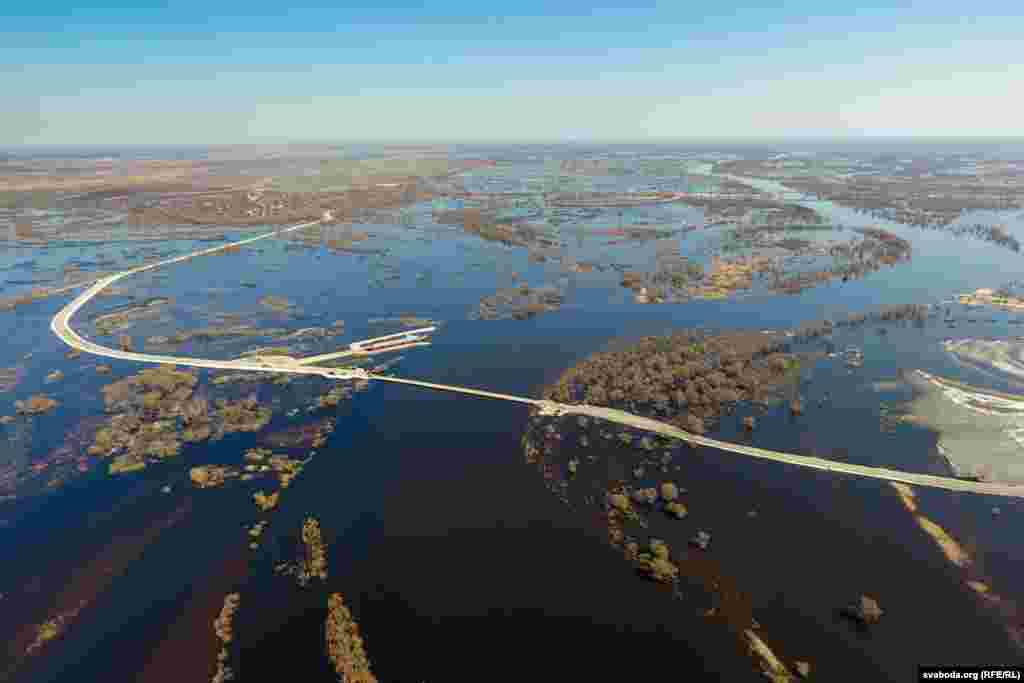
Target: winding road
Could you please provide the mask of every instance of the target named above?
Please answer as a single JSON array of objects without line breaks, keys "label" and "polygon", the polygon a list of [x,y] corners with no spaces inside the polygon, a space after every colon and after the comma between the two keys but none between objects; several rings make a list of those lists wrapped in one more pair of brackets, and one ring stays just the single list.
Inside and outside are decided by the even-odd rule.
[{"label": "winding road", "polygon": [[[352,355],[369,355],[372,351],[339,352],[303,359],[269,356],[257,359],[220,360],[149,354],[104,347],[80,336],[71,326],[71,319],[81,308],[106,287],[129,276],[303,229],[321,222],[310,221],[253,237],[134,268],[99,279],[55,315],[51,322],[51,330],[70,347],[89,354],[122,360],[228,370],[316,375],[337,380],[369,380],[396,383],[424,388],[528,404],[537,409],[540,414],[550,416],[579,415],[610,421],[725,452],[829,472],[962,492],[1019,498],[1024,498],[1024,486],[989,482],[981,482],[838,462],[809,456],[768,450],[714,439],[691,433],[662,422],[616,409],[588,405],[563,404],[552,401],[504,394],[473,388],[442,384],[372,373],[362,369],[316,367],[312,362]],[[378,353],[426,344],[419,342],[386,348]]]},{"label": "winding road", "polygon": [[317,375],[337,379],[354,379],[363,378],[365,371],[316,367],[286,362],[292,360],[286,357],[276,363],[270,358],[259,361],[251,359],[229,360],[205,359],[133,352],[106,347],[84,339],[70,325],[71,319],[80,309],[100,292],[119,280],[136,274],[252,243],[261,240],[296,231],[319,223],[321,221],[311,221],[239,241],[197,251],[192,253],[137,267],[99,279],[55,315],[51,322],[51,330],[68,345],[83,352],[110,358],[148,363],[167,364],[216,369],[263,372],[287,372],[301,374]]}]

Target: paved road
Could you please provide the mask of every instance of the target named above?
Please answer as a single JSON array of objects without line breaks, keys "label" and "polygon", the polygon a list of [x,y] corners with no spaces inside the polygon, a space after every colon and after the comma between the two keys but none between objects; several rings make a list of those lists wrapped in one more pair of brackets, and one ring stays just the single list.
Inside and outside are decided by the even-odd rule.
[{"label": "paved road", "polygon": [[541,413],[552,416],[581,415],[621,424],[722,451],[782,463],[831,472],[955,491],[1007,497],[1024,498],[1024,486],[992,482],[981,482],[846,463],[815,457],[758,448],[719,440],[691,433],[669,424],[616,409],[582,404],[565,404],[544,400],[513,396],[476,389],[370,374],[369,379],[419,386],[430,389],[450,391],[472,395],[531,404],[539,408]]},{"label": "paved road", "polygon": [[553,414],[557,414],[559,404],[548,401],[493,392],[480,389],[442,384],[383,375],[370,374],[370,379],[417,386],[430,389],[453,392],[501,400],[523,403],[541,407],[543,411]]},{"label": "paved road", "polygon": [[305,364],[311,360],[325,360],[324,356],[305,359],[279,358],[228,360],[203,359],[141,353],[109,348],[82,338],[70,325],[73,315],[107,286],[128,276],[302,229],[318,223],[311,221],[236,242],[202,250],[193,253],[138,267],[100,279],[57,313],[51,322],[51,330],[70,346],[83,352],[111,358],[141,362],[244,371],[289,373],[315,375],[341,380],[371,380],[396,383],[527,404],[537,407],[541,414],[555,416],[572,414],[593,417],[649,431],[722,451],[825,471],[956,491],[1011,497],[1024,498],[1024,486],[973,481],[837,462],[820,458],[769,450],[722,441],[690,433],[671,425],[616,409],[585,405],[573,405],[470,388],[374,374],[361,369],[320,368]]},{"label": "paved road", "polygon": [[722,441],[690,433],[671,425],[615,409],[592,406],[564,406],[568,413],[586,415],[624,424],[683,440],[695,445],[701,445],[737,454],[820,470],[948,490],[1018,498],[1024,497],[1024,486],[991,482],[978,482],[947,477],[845,463],[814,457],[775,451]]},{"label": "paved road", "polygon": [[261,372],[278,372],[285,371],[300,374],[316,375],[338,379],[352,379],[363,378],[366,372],[358,371],[289,365],[285,368],[279,367],[270,362],[259,362],[251,359],[235,360],[204,359],[143,353],[110,348],[82,338],[71,326],[71,320],[78,311],[101,291],[121,279],[147,271],[262,240],[316,225],[320,221],[311,221],[239,241],[197,251],[192,253],[137,267],[99,279],[55,315],[51,322],[51,330],[68,345],[83,352],[110,358],[148,363],[167,364],[206,368]]}]

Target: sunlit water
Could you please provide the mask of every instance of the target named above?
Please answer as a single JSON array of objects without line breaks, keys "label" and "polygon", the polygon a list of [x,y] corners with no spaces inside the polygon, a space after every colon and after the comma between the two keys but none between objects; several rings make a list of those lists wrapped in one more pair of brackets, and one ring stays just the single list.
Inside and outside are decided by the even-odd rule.
[{"label": "sunlit water", "polygon": [[[189,465],[234,462],[259,438],[243,434],[188,448],[177,459],[113,479],[98,468],[71,476],[50,495],[29,495],[0,509],[0,546],[17,559],[0,564],[0,634],[49,617],[55,604],[82,599],[59,593],[108,545],[127,549],[108,560],[116,577],[100,591],[79,590],[89,601],[65,639],[20,672],[25,681],[194,679],[174,669],[186,660],[197,681],[211,674],[215,643],[210,625],[227,590],[241,590],[237,662],[242,681],[274,671],[301,680],[333,680],[322,654],[323,593],[300,593],[270,569],[278,561],[293,558],[303,515],[318,515],[329,547],[330,589],[342,591],[360,622],[377,676],[386,681],[601,680],[688,675],[703,670],[724,680],[760,680],[734,651],[731,639],[695,615],[695,607],[634,578],[628,565],[605,548],[594,508],[567,509],[549,495],[536,472],[525,465],[518,440],[527,414],[519,406],[391,386],[374,386],[337,407],[337,431],[285,495],[258,551],[248,560],[243,527],[258,517],[245,486],[193,491],[186,480]],[[889,223],[812,201],[844,226],[880,225],[913,242],[913,260],[848,283],[833,282],[792,297],[753,295],[735,300],[637,306],[615,272],[565,273],[556,261],[531,263],[526,250],[488,242],[430,221],[431,204],[411,208],[411,222],[355,226],[371,234],[354,255],[269,241],[239,254],[196,260],[130,283],[137,297],[172,297],[166,320],[140,321],[129,332],[138,339],[206,324],[206,310],[240,313],[251,324],[300,328],[346,320],[345,337],[306,344],[310,353],[395,330],[368,321],[409,314],[445,322],[432,347],[410,351],[392,371],[405,376],[532,396],[567,367],[620,336],[633,338],[683,327],[781,329],[892,303],[937,303],[965,291],[1014,279],[1024,257],[992,244]],[[691,515],[673,533],[712,532],[715,558],[755,597],[759,618],[782,651],[812,659],[819,680],[907,680],[916,664],[946,653],[958,662],[1016,661],[1003,633],[966,593],[887,487],[705,451],[677,453],[674,475],[690,488]],[[1013,337],[1013,315],[986,312],[949,330],[939,316],[925,325],[866,326],[834,335],[833,346],[863,348],[866,365],[857,371],[830,357],[804,370],[806,413],[797,420],[776,407],[751,438],[758,445],[917,471],[948,473],[933,431],[912,424],[881,430],[882,403],[911,399],[903,389],[874,387],[911,368],[999,389],[992,377],[961,365],[942,348],[945,338]],[[10,402],[44,390],[64,402],[54,414],[34,418],[19,457],[30,463],[62,445],[69,430],[102,413],[100,386],[139,369],[116,361],[112,378],[97,376],[88,357],[69,362],[47,325],[65,300],[58,297],[7,313],[1,367],[24,366],[25,379],[3,399]],[[1016,541],[1017,503],[921,491],[921,507],[986,556],[986,569],[1004,594],[1020,594],[1024,557]],[[701,219],[700,212],[679,204],[571,218],[557,226],[562,255],[578,260],[653,267],[654,242],[616,245],[587,231],[637,221],[678,227]],[[520,282],[556,285],[568,298],[561,310],[528,321],[468,319],[480,298]],[[835,618],[834,608],[865,591],[878,596],[888,616],[868,637]],[[6,268],[28,259],[54,269],[73,255],[87,261],[118,250],[55,246],[5,254]],[[311,392],[296,386],[260,386],[258,395],[276,408],[269,431],[303,421],[285,414]],[[257,302],[266,293],[283,295],[301,307],[303,317],[282,322]],[[229,358],[251,343],[196,342],[179,352]],[[536,161],[513,160],[512,179],[542,177],[544,155],[579,151],[533,150]],[[84,331],[91,316],[129,302],[123,296],[95,300],[78,321]],[[682,254],[698,252],[711,233],[675,233]],[[739,411],[720,427],[721,438],[743,439]],[[1002,218],[1012,234],[1024,240],[1020,213]],[[145,530],[171,517],[181,520],[140,542]],[[46,385],[43,377],[56,366],[66,370],[62,384]],[[670,186],[665,179],[633,178],[629,184]],[[159,249],[184,253],[192,243],[170,243]]]}]

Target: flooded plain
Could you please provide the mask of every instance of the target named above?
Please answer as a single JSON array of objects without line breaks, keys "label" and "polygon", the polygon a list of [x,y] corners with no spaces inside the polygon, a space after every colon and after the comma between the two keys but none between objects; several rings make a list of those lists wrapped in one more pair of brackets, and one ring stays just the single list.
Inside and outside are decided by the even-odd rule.
[{"label": "flooded plain", "polygon": [[[48,323],[69,298],[55,294],[0,312],[2,383],[0,493],[0,641],[5,642],[0,678],[19,681],[209,680],[230,670],[239,681],[276,676],[328,682],[353,665],[328,656],[325,638],[349,609],[362,645],[336,635],[330,647],[364,655],[379,681],[618,680],[643,676],[762,680],[763,659],[751,654],[747,629],[759,636],[795,678],[807,663],[810,680],[907,680],[917,664],[1017,662],[1024,555],[1015,539],[1024,509],[1017,500],[917,489],[911,496],[891,486],[660,441],[606,426],[544,421],[515,404],[373,383],[341,393],[323,378],[228,377],[203,371],[163,386],[134,363],[68,354]],[[501,157],[501,165],[468,171],[459,199],[424,199],[398,209],[366,210],[357,221],[139,275],[81,311],[79,332],[110,347],[126,334],[137,349],[229,359],[258,348],[311,356],[427,321],[440,324],[432,345],[371,361],[399,376],[537,397],[592,354],[631,348],[639,339],[683,330],[777,332],[796,354],[779,401],[736,403],[706,425],[715,438],[867,465],[1020,481],[1017,314],[953,304],[959,293],[1012,281],[1024,256],[967,232],[921,229],[818,200],[800,200],[831,227],[767,238],[704,222],[707,208],[676,202],[621,207],[501,206],[465,213],[474,192],[528,192],[550,172],[543,155],[579,156],[580,149],[476,150]],[[10,245],[3,253],[4,297],[60,283],[68,264],[83,272],[109,272],[218,243],[189,240],[155,243]],[[687,192],[699,178],[597,176],[584,192]],[[678,488],[671,501],[634,502],[619,543],[610,542],[609,495],[656,489],[668,481]],[[668,584],[640,577],[626,545],[650,548],[664,541],[678,575]],[[117,436],[108,455],[89,452],[105,428],[131,439],[132,471],[111,474]],[[319,575],[302,586],[282,567],[311,562],[309,519],[316,519]],[[863,594],[876,600],[885,614],[868,628],[842,613]],[[922,318],[887,320],[867,315],[903,303],[929,306]],[[785,332],[862,314],[865,319],[805,338]],[[60,404],[37,414],[18,414],[14,404],[43,394]],[[1024,240],[1024,212],[998,214],[1008,233]],[[228,473],[221,486],[196,485],[197,468]],[[871,242],[909,244],[909,255],[891,259]],[[230,225],[217,228],[217,241],[253,234]],[[178,449],[133,450],[138,444],[173,442]],[[628,152],[660,157],[691,153],[670,149]],[[779,192],[773,181],[747,180],[758,191]],[[993,219],[964,213],[951,227]],[[167,422],[159,437],[146,436],[147,422]],[[215,630],[233,592],[241,599]],[[775,285],[807,273],[795,290]],[[686,174],[710,170],[690,159]]]}]

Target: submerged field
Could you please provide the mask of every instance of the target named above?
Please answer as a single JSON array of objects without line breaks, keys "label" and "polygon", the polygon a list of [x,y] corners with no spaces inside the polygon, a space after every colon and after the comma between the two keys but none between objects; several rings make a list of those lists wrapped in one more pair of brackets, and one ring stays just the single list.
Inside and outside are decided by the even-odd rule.
[{"label": "submerged field", "polygon": [[[1007,237],[1024,238],[1020,209],[958,214],[933,231],[823,197],[787,196],[775,184],[855,171],[868,162],[821,162],[784,175],[748,149],[749,163],[718,164],[706,150],[649,149],[589,151],[522,147],[345,156],[320,150],[308,156],[194,161],[245,183],[202,187],[203,196],[173,194],[187,164],[142,164],[106,189],[131,196],[75,198],[72,191],[97,192],[85,163],[77,178],[8,182],[7,239],[0,257],[0,324],[8,335],[0,361],[0,543],[17,554],[0,568],[0,680],[246,680],[272,672],[304,680],[615,680],[698,672],[723,679],[902,680],[940,651],[960,662],[1018,661],[1023,558],[1016,541],[1017,501],[895,486],[760,462],[593,421],[543,418],[518,405],[393,385],[332,383],[320,378],[158,368],[69,352],[49,330],[50,319],[73,296],[68,288],[107,273],[263,232],[289,218],[341,207],[324,225],[123,280],[78,315],[77,331],[105,346],[209,358],[328,353],[358,340],[435,324],[434,344],[364,361],[382,373],[513,394],[625,408],[725,440],[865,465],[1020,482],[1018,314],[954,303],[958,294],[1011,281],[1024,257],[974,224],[998,224]],[[885,612],[870,628],[842,614],[865,595]],[[640,201],[644,194],[677,193],[672,201]]]}]

